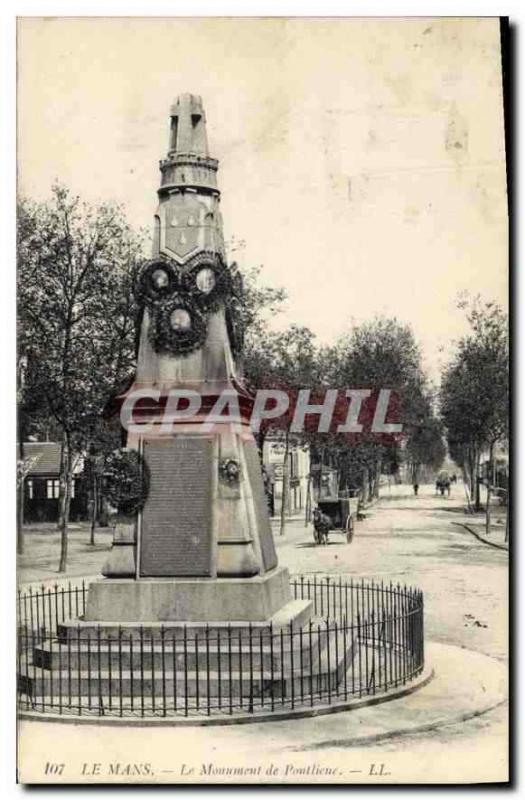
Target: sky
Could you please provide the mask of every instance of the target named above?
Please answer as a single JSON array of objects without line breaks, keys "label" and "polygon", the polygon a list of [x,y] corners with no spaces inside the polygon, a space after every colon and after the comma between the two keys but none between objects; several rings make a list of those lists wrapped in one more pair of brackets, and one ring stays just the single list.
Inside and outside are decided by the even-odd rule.
[{"label": "sky", "polygon": [[52,183],[59,180],[87,200],[122,202],[133,226],[152,226],[159,180],[158,161],[167,153],[170,104],[179,93],[201,94],[206,111],[210,153],[220,161],[219,182],[226,240],[237,242],[234,256],[241,268],[262,265],[264,283],[286,287],[289,297],[286,309],[273,323],[277,328],[292,322],[310,327],[323,343],[330,343],[356,323],[384,314],[410,324],[422,348],[427,371],[436,380],[455,340],[467,331],[463,311],[456,309],[457,297],[467,292],[507,305],[507,209],[499,34],[499,21],[488,18],[333,19],[34,18],[23,18],[18,27],[18,180],[20,193],[38,199],[48,198]]}]

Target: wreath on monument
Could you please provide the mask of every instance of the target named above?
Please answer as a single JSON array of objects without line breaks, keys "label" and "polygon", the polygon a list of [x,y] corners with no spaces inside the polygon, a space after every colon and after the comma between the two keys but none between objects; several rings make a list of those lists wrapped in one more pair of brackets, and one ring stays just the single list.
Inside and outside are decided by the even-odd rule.
[{"label": "wreath on monument", "polygon": [[221,255],[210,250],[197,253],[184,267],[161,255],[147,262],[142,266],[135,285],[135,297],[139,307],[148,306],[151,318],[149,333],[150,341],[156,352],[185,356],[202,347],[206,338],[209,315],[224,306],[229,339],[234,356],[239,355],[243,347],[244,329],[242,310],[242,278],[235,263],[229,268]]},{"label": "wreath on monument", "polygon": [[208,313],[217,311],[232,295],[232,284],[230,271],[218,254],[203,252],[196,255],[190,263],[191,265],[182,278],[183,288],[188,295],[192,297],[202,310]]},{"label": "wreath on monument", "polygon": [[230,458],[222,459],[219,465],[219,475],[224,482],[230,485],[238,484],[241,477],[241,466],[237,460]]},{"label": "wreath on monument", "polygon": [[138,275],[134,291],[136,300],[139,306],[156,304],[164,301],[172,296],[174,292],[179,291],[181,286],[181,275],[176,265],[170,260],[160,257],[151,260],[144,263]]},{"label": "wreath on monument", "polygon": [[149,491],[150,477],[148,465],[137,450],[130,450],[120,449],[112,452],[106,459],[103,471],[104,493],[111,504],[116,507],[119,513],[131,516],[142,509],[147,499]]},{"label": "wreath on monument", "polygon": [[169,301],[157,307],[152,317],[152,323],[149,330],[150,341],[156,352],[172,354],[187,355],[203,346],[207,332],[207,318],[190,296],[176,295]]}]

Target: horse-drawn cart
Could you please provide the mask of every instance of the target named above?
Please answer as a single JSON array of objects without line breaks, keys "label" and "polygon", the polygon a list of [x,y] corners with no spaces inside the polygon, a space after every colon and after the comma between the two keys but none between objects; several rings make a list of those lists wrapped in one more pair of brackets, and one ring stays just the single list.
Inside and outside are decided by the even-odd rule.
[{"label": "horse-drawn cart", "polygon": [[346,538],[347,543],[351,543],[354,533],[355,522],[357,518],[359,502],[358,498],[340,497],[336,499],[328,499],[318,500],[316,509],[313,513],[313,517],[314,529],[313,533],[316,544],[327,543],[329,533],[334,531],[342,533]]}]

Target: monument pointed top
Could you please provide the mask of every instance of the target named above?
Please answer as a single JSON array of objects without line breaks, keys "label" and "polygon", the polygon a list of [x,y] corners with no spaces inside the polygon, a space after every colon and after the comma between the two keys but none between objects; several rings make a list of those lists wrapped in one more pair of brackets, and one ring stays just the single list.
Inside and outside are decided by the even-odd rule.
[{"label": "monument pointed top", "polygon": [[159,197],[169,196],[172,191],[197,191],[207,194],[219,195],[216,178],[218,161],[209,156],[206,128],[206,118],[201,96],[186,93],[177,96],[170,108],[170,136],[167,157],[160,161],[161,183],[159,190]]},{"label": "monument pointed top", "polygon": [[170,132],[169,155],[180,154],[192,154],[204,156],[209,156],[206,129],[206,119],[202,99],[199,95],[185,93],[179,95],[171,106],[170,113]]}]

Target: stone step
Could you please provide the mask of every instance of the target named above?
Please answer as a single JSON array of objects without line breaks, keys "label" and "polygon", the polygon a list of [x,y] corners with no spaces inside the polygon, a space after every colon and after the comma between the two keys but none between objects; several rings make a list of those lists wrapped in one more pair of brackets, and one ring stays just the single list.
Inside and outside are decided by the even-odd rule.
[{"label": "stone step", "polygon": [[200,671],[208,665],[210,669],[227,669],[230,659],[233,667],[238,668],[240,659],[245,669],[250,662],[253,669],[269,668],[279,669],[282,663],[286,669],[296,664],[306,668],[319,661],[320,653],[329,645],[334,655],[338,649],[348,643],[349,636],[334,629],[327,630],[322,626],[312,628],[311,638],[308,628],[298,633],[294,633],[291,647],[289,633],[254,636],[251,641],[246,637],[232,637],[231,642],[226,635],[213,636],[184,641],[179,639],[165,637],[164,644],[155,639],[144,639],[142,645],[132,638],[112,641],[94,638],[71,640],[64,643],[59,640],[48,641],[33,648],[33,664],[44,669],[87,669],[107,669],[110,662],[113,669],[139,669],[141,662],[144,669],[167,667],[175,665],[177,669],[194,669],[198,663]]},{"label": "stone step", "polygon": [[335,658],[335,646],[322,649],[320,661],[302,668],[294,660],[294,668],[284,662],[281,669],[253,669],[251,682],[249,678],[249,661],[243,658],[243,673],[239,672],[239,665],[233,662],[231,673],[227,664],[220,672],[211,668],[207,671],[205,663],[198,671],[194,669],[174,668],[169,662],[163,672],[154,665],[149,669],[109,668],[109,664],[99,670],[97,665],[88,671],[78,664],[76,668],[52,670],[29,664],[22,666],[19,673],[19,692],[35,698],[50,695],[57,697],[109,695],[114,697],[147,696],[152,697],[188,695],[194,698],[197,694],[204,696],[252,695],[257,696],[269,694],[287,696],[293,692],[303,692],[306,681],[311,691],[322,691],[337,686],[345,671],[350,668],[353,655],[356,651],[354,643],[347,641],[345,650],[342,640],[338,648],[338,659]]},{"label": "stone step", "polygon": [[128,640],[140,641],[141,638],[160,642],[162,637],[182,639],[185,631],[187,640],[196,638],[204,642],[206,636],[220,636],[225,638],[229,635],[233,636],[266,635],[280,631],[299,630],[308,624],[313,615],[313,601],[306,599],[292,600],[267,620],[255,621],[250,624],[245,621],[217,622],[186,622],[174,621],[137,623],[133,622],[122,623],[109,621],[101,623],[79,619],[59,624],[57,630],[59,639],[63,641],[89,638],[96,640],[97,636],[118,640],[119,636]]},{"label": "stone step", "polygon": [[324,691],[330,682],[333,689],[340,682],[336,670],[313,673],[305,673],[301,676],[299,672],[279,674],[278,672],[272,676],[270,672],[265,672],[262,676],[255,674],[252,682],[237,672],[222,675],[219,681],[217,672],[210,672],[209,679],[203,673],[188,672],[186,680],[183,673],[166,672],[163,679],[160,674],[145,674],[142,680],[137,674],[126,671],[116,675],[105,672],[96,675],[85,672],[66,674],[59,674],[36,669],[36,675],[20,675],[20,689],[22,693],[37,698],[43,694],[48,695],[67,697],[71,694],[85,696],[110,695],[114,698],[122,697],[127,698],[144,696],[157,698],[189,695],[194,698],[199,693],[200,697],[226,697],[231,693],[234,697],[245,696],[287,696],[292,693],[292,680],[296,694],[301,691],[301,681],[304,691],[309,691],[310,679],[313,685],[312,692]]}]

